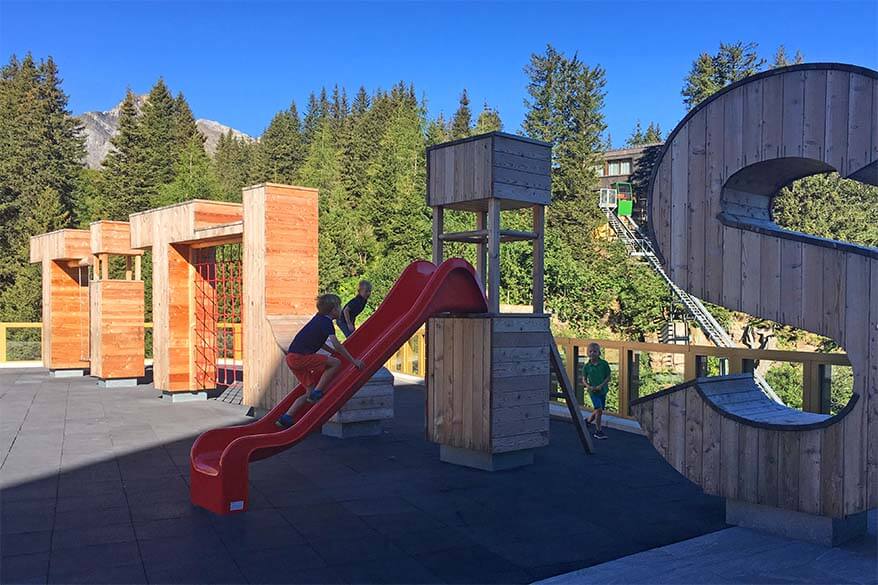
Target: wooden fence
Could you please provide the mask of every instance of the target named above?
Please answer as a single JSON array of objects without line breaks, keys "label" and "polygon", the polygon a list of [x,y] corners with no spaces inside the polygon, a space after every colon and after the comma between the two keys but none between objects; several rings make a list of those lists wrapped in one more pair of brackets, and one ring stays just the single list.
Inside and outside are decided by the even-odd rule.
[{"label": "wooden fence", "polygon": [[[676,368],[677,379],[668,379],[661,385],[666,386],[700,376],[753,371],[755,364],[762,360],[801,364],[803,377],[802,409],[810,412],[829,413],[830,403],[832,366],[850,366],[846,354],[736,348],[721,348],[710,346],[631,342],[627,341],[571,338],[557,337],[556,342],[564,357],[568,375],[581,393],[582,386],[580,368],[587,344],[595,342],[601,345],[605,357],[614,370],[615,408],[610,409],[614,414],[630,418],[629,402],[647,391],[641,372],[642,355],[656,354],[677,356],[682,365]],[[422,328],[387,361],[386,366],[390,371],[420,377],[425,377],[426,351],[425,329]],[[37,330],[34,339],[18,342],[29,346],[34,353],[28,356],[33,360],[39,360],[39,337],[40,323],[0,323],[0,363],[14,363],[8,353],[10,331]],[[242,360],[243,348],[241,325],[237,323],[222,323],[219,328],[228,331],[235,362]],[[145,323],[145,330],[150,331],[153,323]]]}]

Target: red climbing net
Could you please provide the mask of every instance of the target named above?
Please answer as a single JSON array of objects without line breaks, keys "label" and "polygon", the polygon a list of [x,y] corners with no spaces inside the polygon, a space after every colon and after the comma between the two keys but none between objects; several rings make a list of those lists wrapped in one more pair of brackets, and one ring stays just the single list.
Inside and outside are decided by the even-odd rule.
[{"label": "red climbing net", "polygon": [[242,277],[241,244],[235,243],[196,250],[194,264],[196,272],[195,283],[195,361],[196,379],[199,389],[210,389],[218,387],[226,387],[243,380],[242,359],[243,350],[242,319]]}]

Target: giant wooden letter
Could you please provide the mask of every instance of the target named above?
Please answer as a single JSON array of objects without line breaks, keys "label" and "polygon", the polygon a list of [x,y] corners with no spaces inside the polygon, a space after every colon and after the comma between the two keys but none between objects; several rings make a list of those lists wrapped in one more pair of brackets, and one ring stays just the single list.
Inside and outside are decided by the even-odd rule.
[{"label": "giant wooden letter", "polygon": [[[736,500],[838,518],[878,506],[878,250],[786,231],[772,222],[771,203],[780,188],[799,178],[830,171],[867,184],[878,185],[878,72],[848,65],[818,64],[779,68],[746,79],[719,92],[693,110],[669,136],[650,182],[649,210],[652,238],[674,282],[713,303],[829,336],[845,347],[854,371],[854,397],[845,409],[832,418],[786,412],[778,405],[747,410],[730,407],[729,384],[745,384],[740,378],[691,384],[636,401],[634,411],[660,451],[679,470],[710,493]],[[725,383],[726,399],[716,385]]]}]

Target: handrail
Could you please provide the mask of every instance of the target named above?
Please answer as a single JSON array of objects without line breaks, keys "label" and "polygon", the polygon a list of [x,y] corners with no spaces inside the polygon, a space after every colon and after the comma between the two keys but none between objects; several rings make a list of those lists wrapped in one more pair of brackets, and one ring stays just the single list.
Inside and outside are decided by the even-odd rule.
[{"label": "handrail", "polygon": [[[709,357],[727,359],[729,373],[740,373],[746,370],[747,364],[760,360],[794,363],[801,363],[803,367],[803,402],[807,410],[818,411],[823,401],[819,398],[826,389],[823,385],[826,376],[820,376],[820,369],[827,366],[850,366],[847,355],[843,353],[827,353],[781,350],[718,347],[711,345],[684,345],[616,340],[555,337],[556,344],[563,351],[568,377],[572,380],[578,379],[575,363],[576,358],[589,343],[597,342],[605,349],[618,351],[618,412],[613,413],[630,419],[629,400],[637,391],[630,369],[634,352],[671,354],[683,356],[683,378],[687,380],[697,378],[700,360]],[[418,341],[405,343],[386,363],[386,367],[392,372],[424,377],[426,362],[426,344],[425,331],[422,327],[413,337]],[[417,363],[414,359],[412,345],[418,348]]]}]

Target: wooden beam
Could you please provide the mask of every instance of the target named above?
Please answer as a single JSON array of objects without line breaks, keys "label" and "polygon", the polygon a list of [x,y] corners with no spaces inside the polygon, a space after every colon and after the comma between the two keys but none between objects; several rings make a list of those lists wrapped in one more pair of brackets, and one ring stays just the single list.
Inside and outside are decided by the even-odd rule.
[{"label": "wooden beam", "polygon": [[487,286],[488,306],[488,310],[493,313],[499,313],[500,295],[500,253],[499,249],[500,239],[500,200],[493,198],[489,200],[488,209],[488,281]]},{"label": "wooden beam", "polygon": [[532,272],[533,284],[533,312],[537,314],[543,313],[544,309],[544,254],[545,250],[544,243],[544,207],[540,204],[533,207],[533,245],[533,268]]},{"label": "wooden beam", "polygon": [[443,260],[443,244],[442,237],[444,229],[444,210],[442,206],[433,207],[432,240],[432,259],[434,264],[439,265]]},{"label": "wooden beam", "polygon": [[[482,284],[483,290],[486,285],[487,259],[486,256],[486,247],[484,242],[480,242],[476,244],[476,267],[477,273]],[[487,231],[487,213],[483,211],[478,211],[476,214],[476,224],[477,230]]]},{"label": "wooden beam", "polygon": [[134,261],[134,280],[142,280],[141,275],[142,276],[141,272],[142,268],[141,263],[141,256],[135,256]]},{"label": "wooden beam", "polygon": [[109,277],[109,254],[100,254],[101,262],[101,279],[106,281]]}]

